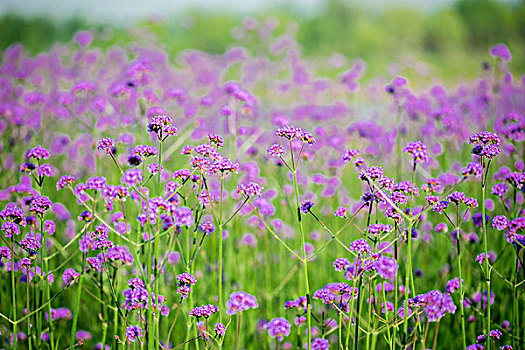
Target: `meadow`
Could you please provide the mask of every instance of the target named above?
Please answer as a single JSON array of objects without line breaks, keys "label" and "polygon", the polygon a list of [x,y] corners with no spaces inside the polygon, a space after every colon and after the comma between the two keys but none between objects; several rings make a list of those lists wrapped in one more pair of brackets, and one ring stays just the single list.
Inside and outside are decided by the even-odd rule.
[{"label": "meadow", "polygon": [[[409,66],[415,76],[425,70],[423,63],[415,60],[390,67],[388,79],[381,75],[363,80],[368,63],[339,54],[304,57],[292,26],[278,33],[276,20],[246,21],[235,29],[239,42],[221,54],[186,49],[173,56],[154,44],[103,47],[94,44],[92,32],[80,31],[72,39],[31,56],[22,45],[12,45],[3,52],[0,70],[0,224],[0,348],[13,349],[427,349],[520,349],[525,347],[524,306],[525,78],[511,68],[512,54],[504,44],[490,44],[474,78],[449,83],[415,84],[401,74]],[[241,45],[248,38],[256,50]]]}]

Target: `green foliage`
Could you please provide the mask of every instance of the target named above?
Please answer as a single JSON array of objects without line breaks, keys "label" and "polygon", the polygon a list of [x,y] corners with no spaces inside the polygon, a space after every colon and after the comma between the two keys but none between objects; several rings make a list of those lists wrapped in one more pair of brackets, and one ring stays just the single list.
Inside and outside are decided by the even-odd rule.
[{"label": "green foliage", "polygon": [[[512,68],[519,72],[525,71],[525,62],[522,52],[525,42],[525,1],[514,3],[504,3],[493,0],[457,0],[452,6],[426,14],[414,8],[390,7],[378,12],[371,12],[342,0],[329,0],[321,10],[310,16],[302,15],[287,7],[271,13],[261,13],[257,18],[275,17],[280,21],[279,32],[290,22],[295,22],[300,26],[296,37],[307,56],[319,57],[338,52],[350,58],[359,57],[369,63],[369,74],[385,73],[388,63],[399,61],[409,54],[430,62],[439,73],[449,77],[468,75],[472,76],[479,68],[471,63],[485,58],[490,46],[500,42],[507,44],[514,53]],[[239,16],[226,13],[214,13],[204,11],[190,11],[181,16],[167,20],[150,20],[141,22],[133,28],[112,28],[112,35],[101,41],[101,35],[95,37],[101,47],[107,47],[115,44],[124,45],[142,40],[146,42],[153,40],[162,45],[171,58],[184,49],[196,49],[214,53],[222,53],[237,42],[231,35],[233,29],[243,21]],[[6,14],[0,21],[0,50],[14,43],[22,43],[32,54],[44,50],[57,41],[68,41],[78,29],[94,29],[78,17],[60,23],[44,18],[27,18]],[[243,41],[243,45],[253,50],[258,50],[257,43]],[[155,35],[136,36],[137,30]],[[464,66],[470,60],[470,66]]]}]

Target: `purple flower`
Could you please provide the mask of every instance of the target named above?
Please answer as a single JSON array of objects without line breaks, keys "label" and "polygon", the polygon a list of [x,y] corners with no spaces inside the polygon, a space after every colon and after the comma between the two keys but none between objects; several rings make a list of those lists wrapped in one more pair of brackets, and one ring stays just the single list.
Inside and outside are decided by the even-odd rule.
[{"label": "purple flower", "polygon": [[37,197],[32,199],[29,206],[29,211],[37,215],[43,215],[45,211],[46,211],[52,206],[52,202],[50,201],[48,197],[43,196],[39,196]]},{"label": "purple flower", "polygon": [[360,154],[360,151],[356,149],[349,149],[343,153],[342,158],[345,163],[349,163],[350,162],[356,157]]},{"label": "purple flower", "polygon": [[502,334],[502,332],[500,330],[496,329],[494,330],[490,330],[489,334],[491,339],[496,340],[501,338]]},{"label": "purple flower", "polygon": [[62,277],[63,281],[64,281],[65,285],[68,285],[75,281],[77,277],[79,277],[80,274],[73,269],[71,268],[67,268],[69,269],[66,269]]},{"label": "purple flower", "polygon": [[90,340],[92,339],[92,335],[88,331],[82,330],[76,331],[75,338],[77,341],[82,340]]},{"label": "purple flower", "polygon": [[325,304],[330,304],[335,300],[336,296],[330,289],[326,288],[323,288],[316,290],[312,296],[312,299],[316,299],[320,300]]},{"label": "purple flower", "polygon": [[508,228],[510,224],[510,222],[505,215],[498,215],[493,218],[492,223],[493,228],[497,229],[498,231],[502,231]]},{"label": "purple flower", "polygon": [[141,338],[143,334],[143,331],[141,327],[139,326],[130,326],[126,328],[126,338],[132,342],[135,342],[136,338]]},{"label": "purple flower", "polygon": [[491,159],[499,155],[501,151],[498,146],[500,143],[500,138],[495,134],[487,131],[483,131],[473,135],[469,139],[469,143],[475,145],[471,152],[472,154]]},{"label": "purple flower", "polygon": [[314,205],[314,203],[310,201],[302,201],[300,205],[300,211],[304,214],[306,215],[311,209]]},{"label": "purple flower", "polygon": [[239,169],[239,163],[235,162],[233,162],[230,160],[226,158],[220,157],[212,163],[211,163],[207,169],[208,174],[217,174],[220,172],[221,174],[230,173],[236,173]]},{"label": "purple flower", "polygon": [[471,176],[475,176],[476,178],[480,178],[482,174],[483,170],[482,166],[478,163],[475,163],[469,162],[466,167],[462,169],[462,175],[465,177]]},{"label": "purple flower", "polygon": [[172,120],[169,116],[160,116],[154,116],[150,121],[147,127],[148,132],[151,132],[156,134],[159,140],[162,140],[164,136],[169,135],[177,135],[177,129],[171,126]]},{"label": "purple flower", "polygon": [[454,191],[456,192],[454,192],[447,196],[447,200],[456,204],[457,205],[458,205],[465,202],[467,198],[465,194],[462,192]]},{"label": "purple flower", "polygon": [[245,185],[241,184],[237,185],[237,187],[236,192],[244,194],[247,197],[261,196],[262,195],[263,187],[258,184],[254,182],[249,182],[249,183]]},{"label": "purple flower", "polygon": [[496,196],[501,197],[505,196],[509,189],[507,185],[504,183],[497,183],[499,184],[495,184],[492,188],[490,192]]},{"label": "purple flower", "polygon": [[441,214],[445,211],[448,206],[449,202],[445,201],[442,201],[435,203],[432,208],[432,210],[440,214]]},{"label": "purple flower", "polygon": [[29,150],[26,154],[26,158],[31,159],[31,158],[39,160],[44,159],[44,160],[49,158],[50,154],[48,150],[44,148],[39,145],[39,146]]},{"label": "purple flower", "polygon": [[56,185],[57,190],[60,190],[64,188],[72,185],[75,181],[75,177],[70,175],[62,175]]},{"label": "purple flower", "polygon": [[334,261],[333,265],[335,269],[335,271],[339,271],[338,272],[342,271],[346,269],[350,266],[350,263],[348,259],[346,258],[338,258]]},{"label": "purple flower", "polygon": [[5,246],[0,246],[0,261],[5,258],[8,262],[11,258],[11,255],[10,248],[9,248]]},{"label": "purple flower", "polygon": [[478,203],[476,199],[471,197],[469,197],[465,200],[464,204],[468,207],[470,208],[474,208],[478,207]]},{"label": "purple flower", "polygon": [[483,334],[479,335],[476,339],[476,343],[478,344],[482,344],[486,342],[487,340],[487,338],[485,334]]},{"label": "purple flower", "polygon": [[29,162],[24,162],[20,168],[20,171],[23,173],[30,173],[36,169],[36,167],[33,163]]},{"label": "purple flower", "polygon": [[32,252],[36,252],[41,246],[40,242],[33,236],[28,236],[19,242],[20,246],[27,251]]},{"label": "purple flower", "polygon": [[[153,175],[157,175],[159,171],[159,167],[158,163],[151,163],[147,168],[148,172],[152,174]],[[161,165],[161,172],[163,171],[163,167]]]},{"label": "purple flower", "polygon": [[387,224],[372,224],[371,226],[370,224],[369,231],[370,233],[375,236],[378,236],[382,234],[390,232],[392,228],[391,225]]},{"label": "purple flower", "polygon": [[90,177],[86,182],[86,189],[90,189],[96,191],[101,191],[106,185],[106,179],[103,177]]},{"label": "purple flower", "polygon": [[374,266],[377,272],[381,277],[385,279],[389,279],[393,278],[396,274],[397,273],[398,265],[395,259],[385,256],[381,256],[376,260],[374,262]]},{"label": "purple flower", "polygon": [[140,156],[140,157],[145,159],[158,154],[158,152],[156,148],[152,146],[148,145],[138,145],[132,149],[131,154],[136,156]]},{"label": "purple flower", "polygon": [[5,208],[4,210],[0,211],[0,216],[2,219],[11,221],[22,226],[26,226],[25,214],[24,216],[24,211],[18,207],[15,203],[8,203]]},{"label": "purple flower", "polygon": [[301,129],[299,129],[297,133],[298,138],[299,138],[306,144],[312,145],[316,140],[314,136],[309,132]]},{"label": "purple flower", "polygon": [[220,323],[216,323],[214,327],[214,330],[217,336],[220,337],[224,336],[226,331],[226,326],[224,324]]},{"label": "purple flower", "polygon": [[143,178],[142,171],[139,169],[133,168],[135,169],[129,169],[125,171],[123,176],[121,178],[121,182],[129,187],[136,186],[142,182]]},{"label": "purple flower", "polygon": [[347,213],[349,209],[343,206],[341,206],[337,208],[334,213],[334,216],[338,217],[343,218],[347,217]]},{"label": "purple flower", "polygon": [[374,180],[379,179],[383,177],[383,171],[382,167],[374,166],[359,174],[359,179],[363,180],[364,181],[369,179]]},{"label": "purple flower", "polygon": [[322,338],[318,338],[311,341],[311,349],[314,350],[328,350],[329,348],[329,341],[326,339]]},{"label": "purple flower", "polygon": [[215,313],[219,311],[218,307],[214,305],[210,304],[206,305],[204,305],[197,307],[193,308],[189,313],[189,316],[193,316],[197,318],[197,319],[201,317],[208,318]]},{"label": "purple flower", "polygon": [[208,235],[214,232],[216,228],[215,228],[214,224],[210,221],[206,221],[201,224],[200,228],[204,233]]},{"label": "purple flower", "polygon": [[371,249],[369,244],[368,243],[365,239],[360,239],[352,242],[351,242],[349,247],[351,251],[355,251],[356,252],[360,255],[369,254],[371,253]]},{"label": "purple flower", "polygon": [[223,137],[215,133],[209,133],[208,136],[209,142],[217,147],[223,147],[224,142]]},{"label": "purple flower", "polygon": [[114,142],[112,138],[107,137],[102,139],[98,142],[98,144],[97,149],[105,152],[109,155],[112,151],[112,147],[114,146]]},{"label": "purple flower", "polygon": [[276,136],[285,138],[289,140],[292,140],[299,136],[301,129],[295,127],[291,125],[286,125],[282,127],[281,127],[276,130]]},{"label": "purple flower", "polygon": [[434,194],[435,193],[441,190],[441,184],[438,179],[433,178],[429,178],[426,183],[422,185],[422,190],[428,193]]},{"label": "purple flower", "polygon": [[264,328],[268,331],[269,335],[273,338],[277,338],[279,340],[277,341],[282,341],[284,337],[289,335],[290,333],[291,325],[286,319],[282,318],[278,317],[280,318],[275,318],[265,324]]},{"label": "purple flower", "polygon": [[177,279],[179,287],[181,285],[195,285],[197,281],[195,277],[189,273],[188,272],[184,272],[184,273],[177,275],[176,279]]},{"label": "purple flower", "polygon": [[423,297],[425,307],[424,310],[427,316],[429,322],[435,322],[439,320],[447,313],[455,313],[456,307],[450,295],[448,294],[444,294],[436,290],[434,290],[425,294]]},{"label": "purple flower", "polygon": [[[453,293],[460,288],[459,277],[457,277],[447,282],[447,286],[446,289],[447,293],[451,294]],[[463,284],[463,280],[462,278],[462,282]]]},{"label": "purple flower", "polygon": [[235,292],[230,295],[230,299],[226,303],[227,311],[225,312],[229,315],[233,315],[242,312],[251,308],[254,309],[259,307],[257,300],[254,296],[242,291],[238,291],[240,292]]},{"label": "purple flower", "polygon": [[20,233],[20,229],[18,225],[13,222],[7,221],[2,224],[1,229],[4,233],[5,238],[9,238],[13,236],[14,235],[19,235]]},{"label": "purple flower", "polygon": [[284,305],[284,309],[286,310],[291,309],[297,309],[302,312],[306,312],[307,300],[306,296],[302,296],[295,300],[286,301]]},{"label": "purple flower", "polygon": [[415,163],[424,163],[428,161],[428,157],[427,146],[425,145],[420,141],[409,142],[405,147],[404,152],[407,153],[411,154],[413,158]]},{"label": "purple flower", "polygon": [[98,272],[102,272],[103,264],[103,262],[97,257],[90,257],[86,259],[87,266],[93,270]]},{"label": "purple flower", "polygon": [[504,61],[510,61],[512,56],[509,50],[505,44],[500,43],[490,48],[490,53],[493,57],[500,58]]},{"label": "purple flower", "polygon": [[480,253],[482,254],[477,255],[475,259],[475,261],[479,263],[481,265],[483,265],[485,261],[485,253]]},{"label": "purple flower", "polygon": [[272,144],[267,150],[268,155],[271,157],[275,157],[277,158],[282,156],[282,154],[286,153],[286,151],[284,147],[278,144]]},{"label": "purple flower", "polygon": [[53,167],[49,164],[42,164],[37,170],[37,175],[40,177],[51,177],[54,175],[54,171]]}]

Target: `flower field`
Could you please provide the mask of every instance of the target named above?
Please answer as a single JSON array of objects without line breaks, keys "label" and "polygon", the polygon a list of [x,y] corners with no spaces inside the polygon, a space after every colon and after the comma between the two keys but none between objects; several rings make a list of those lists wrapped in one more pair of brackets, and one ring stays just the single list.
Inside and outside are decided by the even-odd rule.
[{"label": "flower field", "polygon": [[415,85],[399,74],[364,78],[367,67],[363,60],[348,61],[342,54],[308,59],[290,34],[274,34],[272,21],[242,27],[236,36],[257,38],[258,52],[238,45],[220,55],[187,49],[172,57],[156,45],[101,48],[92,43],[92,33],[79,31],[72,41],[31,57],[22,46],[11,46],[0,55],[0,348],[11,349],[476,349],[525,349],[525,206],[525,77],[512,72],[508,65],[513,56],[505,45],[493,43],[475,78],[449,84]]}]

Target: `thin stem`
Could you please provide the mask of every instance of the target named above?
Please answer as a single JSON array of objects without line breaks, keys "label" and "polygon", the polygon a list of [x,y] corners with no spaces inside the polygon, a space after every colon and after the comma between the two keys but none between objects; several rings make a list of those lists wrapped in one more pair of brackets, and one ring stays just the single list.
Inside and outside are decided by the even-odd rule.
[{"label": "thin stem", "polygon": [[[311,317],[311,305],[309,284],[308,275],[308,263],[306,253],[305,239],[305,235],[302,221],[301,216],[299,194],[297,176],[297,169],[294,169],[293,173],[294,179],[295,195],[296,199],[297,211],[301,237],[301,245],[303,264],[304,275],[305,291],[306,296],[307,300],[307,326],[308,350],[311,350]],[[292,164],[293,162],[293,152],[292,154]],[[291,144],[290,147],[291,150]]]},{"label": "thin stem", "polygon": [[[221,178],[220,198],[219,217],[219,232],[218,236],[219,244],[219,250],[218,254],[219,264],[218,279],[219,301],[219,323],[222,323],[222,314],[223,304],[222,300],[223,296],[223,280],[222,282],[223,274],[223,221],[222,223],[223,217],[223,205],[224,183],[224,175],[222,175]],[[219,344],[219,348],[222,348],[221,344]]]},{"label": "thin stem", "polygon": [[[410,205],[410,217],[408,217],[408,228],[406,236],[407,242],[407,266],[405,274],[405,295],[404,302],[405,300],[404,309],[404,332],[407,336],[408,324],[408,297],[409,295],[408,290],[412,274],[412,259],[411,244],[412,238],[413,216],[413,204],[414,184],[416,165],[417,164],[414,160],[412,174],[411,188]],[[414,296],[415,294],[415,290],[413,290]]]},{"label": "thin stem", "polygon": [[[461,258],[460,243],[460,239],[461,238],[457,237],[456,242],[458,258],[459,289],[460,297],[460,302],[461,322],[462,332],[463,344],[463,348],[466,348],[466,337],[465,322],[465,318],[463,300],[464,300],[462,275],[461,268]],[[459,227],[457,227],[455,232],[459,232]]]},{"label": "thin stem", "polygon": [[[13,323],[13,349],[17,349],[17,324],[16,324],[17,317],[16,308],[17,310],[16,295],[15,270],[14,261],[14,254],[11,257],[11,281],[12,293],[13,319],[15,323]],[[14,252],[14,236],[12,236],[11,239],[11,245],[12,249],[10,249]]]},{"label": "thin stem", "polygon": [[484,245],[485,261],[485,267],[487,291],[487,306],[486,313],[487,317],[486,324],[486,334],[488,340],[490,337],[490,309],[491,305],[490,304],[491,293],[490,272],[488,254],[488,242],[487,233],[485,208],[486,186],[486,181],[490,164],[490,160],[485,169],[485,164],[483,156],[481,160],[483,169],[482,176],[482,182],[481,186],[482,196],[482,214],[483,236]]},{"label": "thin stem", "polygon": [[242,315],[239,311],[239,313],[237,313],[237,321],[235,337],[234,344],[234,350],[237,350],[240,331],[242,319]]},{"label": "thin stem", "polygon": [[171,325],[167,336],[166,345],[169,344],[171,334],[173,330],[177,320],[181,307],[183,299],[182,297],[181,297],[178,305],[175,317]]}]

